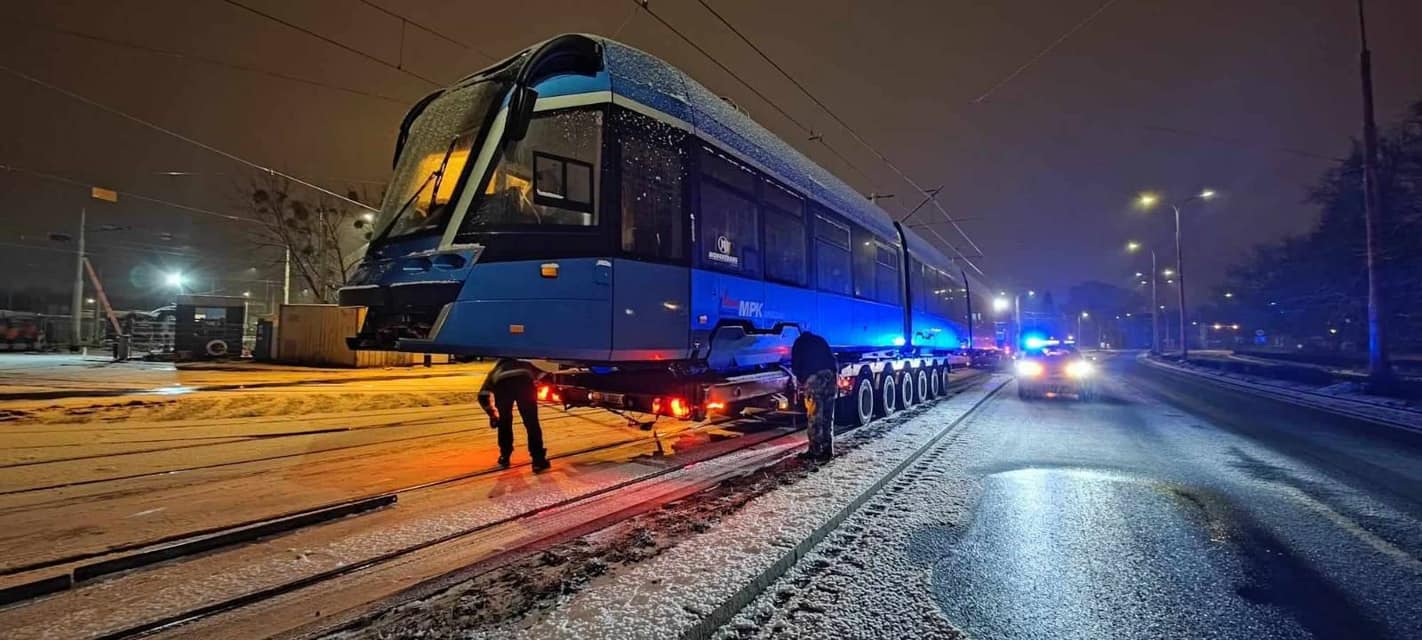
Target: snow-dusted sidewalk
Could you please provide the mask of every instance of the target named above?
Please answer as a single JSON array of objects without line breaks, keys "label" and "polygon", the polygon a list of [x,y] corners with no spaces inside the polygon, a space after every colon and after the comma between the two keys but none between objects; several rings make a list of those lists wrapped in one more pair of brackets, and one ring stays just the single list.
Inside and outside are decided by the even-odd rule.
[{"label": "snow-dusted sidewalk", "polygon": [[1326,386],[1317,386],[1254,375],[1231,372],[1194,365],[1165,362],[1142,355],[1140,359],[1145,365],[1177,373],[1196,376],[1233,389],[1264,395],[1289,402],[1387,426],[1422,432],[1422,409],[1404,400],[1365,394],[1356,383],[1344,382]]},{"label": "snow-dusted sidewalk", "polygon": [[491,637],[554,638],[663,638],[710,633],[706,619],[719,609],[733,612],[758,590],[778,575],[773,569],[782,570],[856,507],[877,484],[1010,379],[1006,376],[994,375],[981,385],[924,410],[889,420],[902,420],[893,429],[835,459],[807,479],[756,498],[718,526],[683,543],[650,560],[606,576],[540,614],[509,623],[487,635]]}]

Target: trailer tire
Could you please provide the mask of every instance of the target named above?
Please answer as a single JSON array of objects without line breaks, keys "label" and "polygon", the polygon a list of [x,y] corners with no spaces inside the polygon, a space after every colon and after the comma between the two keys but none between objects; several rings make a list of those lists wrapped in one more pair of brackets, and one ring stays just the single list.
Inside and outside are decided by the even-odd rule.
[{"label": "trailer tire", "polygon": [[872,377],[868,375],[861,375],[855,378],[849,394],[841,399],[841,404],[837,409],[837,415],[841,424],[852,427],[863,426],[874,420],[876,400]]},{"label": "trailer tire", "polygon": [[897,411],[898,407],[899,392],[896,384],[897,376],[891,369],[887,368],[879,377],[879,385],[876,391],[875,414],[881,417],[891,415]]},{"label": "trailer tire", "polygon": [[925,368],[916,369],[916,392],[919,402],[926,402],[934,397],[930,380],[929,369]]},{"label": "trailer tire", "polygon": [[941,386],[942,394],[946,395],[950,387],[951,379],[951,365],[945,364],[941,369],[940,373],[941,377]]},{"label": "trailer tire", "polygon": [[930,386],[930,393],[933,398],[938,398],[942,396],[944,392],[942,384],[942,375],[941,366],[934,366],[929,369],[928,374]]},{"label": "trailer tire", "polygon": [[915,370],[907,368],[900,373],[899,377],[900,409],[906,409],[917,404],[916,389],[914,373]]}]

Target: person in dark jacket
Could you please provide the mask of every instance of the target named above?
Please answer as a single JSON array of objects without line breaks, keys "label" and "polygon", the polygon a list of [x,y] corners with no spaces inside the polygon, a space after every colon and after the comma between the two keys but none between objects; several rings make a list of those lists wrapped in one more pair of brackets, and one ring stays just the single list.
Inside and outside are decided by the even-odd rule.
[{"label": "person in dark jacket", "polygon": [[550,467],[543,444],[541,427],[539,422],[535,383],[544,373],[528,362],[507,358],[498,361],[486,378],[479,392],[479,404],[490,417],[492,426],[496,429],[500,455],[497,462],[501,468],[509,468],[513,445],[513,406],[517,406],[527,434],[529,452],[532,459],[532,468],[535,473],[545,471]]},{"label": "person in dark jacket", "polygon": [[791,349],[791,368],[800,389],[807,413],[809,448],[804,457],[825,462],[833,457],[833,437],[834,409],[837,392],[837,364],[830,346],[821,336],[806,331],[798,337]]}]

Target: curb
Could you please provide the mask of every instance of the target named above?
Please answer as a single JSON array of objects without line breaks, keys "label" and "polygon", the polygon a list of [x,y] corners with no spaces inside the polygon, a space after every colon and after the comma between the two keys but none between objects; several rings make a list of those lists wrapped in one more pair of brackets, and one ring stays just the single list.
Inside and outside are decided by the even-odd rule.
[{"label": "curb", "polygon": [[[1200,372],[1142,357],[1138,361],[1153,369],[1181,376],[1187,376],[1205,383],[1264,398],[1311,409],[1330,414],[1416,434],[1422,434],[1422,426],[1400,422],[1362,412],[1351,411],[1344,407],[1337,406],[1335,402],[1347,402],[1378,411],[1404,412],[1408,410],[1376,405],[1347,398],[1331,396],[1308,391],[1289,389],[1266,383],[1249,383]],[[1303,394],[1312,395],[1332,402],[1312,401],[1306,397],[1298,397]]]}]

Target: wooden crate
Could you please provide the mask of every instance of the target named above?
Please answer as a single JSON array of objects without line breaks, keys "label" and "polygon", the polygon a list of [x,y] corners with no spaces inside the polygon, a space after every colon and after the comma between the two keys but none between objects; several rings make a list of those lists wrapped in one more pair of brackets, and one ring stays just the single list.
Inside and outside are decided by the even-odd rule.
[{"label": "wooden crate", "polygon": [[[378,367],[399,367],[423,364],[424,354],[381,351],[353,351],[346,346],[346,338],[355,335],[364,321],[367,308],[314,304],[289,304],[281,305],[275,329],[275,360],[280,363],[310,366],[326,366],[359,368]],[[432,355],[432,362],[438,364],[449,363],[448,355]]]}]

